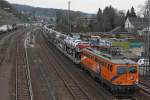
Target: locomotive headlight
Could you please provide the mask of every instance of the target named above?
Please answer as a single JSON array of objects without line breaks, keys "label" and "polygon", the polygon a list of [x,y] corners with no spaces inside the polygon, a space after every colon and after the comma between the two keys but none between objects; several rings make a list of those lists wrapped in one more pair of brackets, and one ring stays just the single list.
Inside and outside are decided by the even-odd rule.
[{"label": "locomotive headlight", "polygon": [[131,76],[130,79],[133,80],[134,80],[134,76]]}]

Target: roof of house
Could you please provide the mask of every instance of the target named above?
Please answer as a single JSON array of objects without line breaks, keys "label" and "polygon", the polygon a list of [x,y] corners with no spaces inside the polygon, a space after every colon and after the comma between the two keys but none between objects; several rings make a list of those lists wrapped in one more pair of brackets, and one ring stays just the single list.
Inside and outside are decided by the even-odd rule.
[{"label": "roof of house", "polygon": [[146,27],[147,26],[147,22],[149,22],[145,19],[147,18],[142,18],[132,17],[128,17],[128,19],[131,23],[136,29],[142,29]]}]

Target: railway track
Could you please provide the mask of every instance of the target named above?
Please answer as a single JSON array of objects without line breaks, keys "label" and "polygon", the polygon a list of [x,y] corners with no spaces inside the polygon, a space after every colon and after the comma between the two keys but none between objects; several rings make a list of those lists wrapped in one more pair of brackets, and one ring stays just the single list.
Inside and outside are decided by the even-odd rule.
[{"label": "railway track", "polygon": [[[68,60],[68,59],[63,57],[64,55],[60,53],[53,44],[49,43],[46,41],[47,39],[46,37],[44,43],[45,44],[47,45],[47,49],[50,54],[53,54],[51,55],[55,61],[59,63],[59,62],[63,65],[59,65],[59,66],[63,66],[63,70],[62,72],[67,72],[65,71],[70,72],[72,73],[69,73],[74,79],[75,77],[78,78],[78,77],[82,78],[82,82],[85,83],[86,81],[86,85],[88,85],[90,87],[96,89],[94,90],[98,92],[97,93],[101,94],[101,98],[105,99],[106,100],[114,100],[117,98],[115,97],[103,88],[101,87],[99,83],[95,82],[92,81],[94,80],[90,77],[89,76],[88,74],[82,73],[81,72],[81,68],[80,71],[77,67],[77,65],[75,65],[69,61]],[[89,91],[87,90],[83,90],[86,95],[88,95]],[[81,85],[80,86],[81,90],[83,86],[84,88],[85,86],[83,84]],[[93,98],[93,97],[89,97],[89,99],[94,98],[96,99],[95,97]],[[69,66],[75,67],[75,69],[70,67]],[[61,71],[58,70],[59,68],[57,68],[58,72],[61,72]],[[73,75],[72,71],[73,72],[75,73]],[[67,65],[68,67],[68,68],[66,67]],[[79,82],[77,82],[78,84],[79,84]],[[73,91],[71,90],[70,90],[71,92]],[[62,62],[63,60],[63,64]],[[70,81],[69,83],[71,83]],[[80,85],[81,83],[80,81]]]},{"label": "railway track", "polygon": [[[106,90],[106,89],[102,88],[104,87],[101,87],[99,82],[94,82],[94,83],[90,81],[93,81],[93,78],[89,76],[89,73],[86,73],[87,72],[83,70],[81,71],[85,72],[85,73],[87,75],[84,76],[79,74],[84,74],[84,73],[79,73],[81,72],[79,70],[75,73],[78,73],[83,80],[87,82],[87,84],[90,84],[88,85],[96,89],[94,90],[97,91],[104,97],[102,98],[104,98],[108,100],[111,100],[117,98],[115,97],[107,91]],[[51,47],[55,53],[55,55],[59,56],[59,59],[62,61],[64,61],[64,64],[67,66],[71,66],[71,65],[78,68],[79,66],[73,64],[66,59],[64,59],[63,55],[64,57],[63,52],[62,54],[58,52],[60,51],[54,50],[54,47],[56,49],[52,44],[48,44],[53,46],[51,46]],[[73,71],[75,69],[67,68]],[[79,77],[77,74],[76,77]],[[100,89],[97,89],[98,88]],[[103,91],[100,91],[101,90]]]},{"label": "railway track", "polygon": [[[52,55],[57,62],[63,61],[63,66],[65,65],[66,66],[70,66],[74,67],[79,71],[74,72],[76,71],[74,71],[75,69],[73,69],[70,67],[69,67],[66,69],[66,67],[62,67],[66,70],[68,70],[70,72],[69,70],[71,70],[71,71],[76,73],[73,74],[77,76],[73,76],[76,77],[81,77],[83,81],[87,82],[88,86],[89,86],[95,89],[95,91],[96,91],[101,94],[101,97],[102,95],[103,99],[108,100],[116,100],[116,97],[114,96],[109,92],[101,86],[100,86],[99,82],[96,82],[92,83],[94,82],[90,82],[94,80],[90,77],[89,76],[86,72],[86,74],[84,73],[82,73],[77,68],[78,68],[77,65],[76,65],[71,62],[66,58],[62,57],[64,56],[63,53],[58,53],[61,51],[58,51],[54,45],[50,43],[49,44],[47,40],[46,42],[47,38],[45,37],[44,36],[45,42],[45,44],[48,46],[47,49],[52,52],[49,54],[54,54]],[[87,92],[88,94],[88,91],[84,92],[86,93]],[[59,60],[58,58],[59,56]],[[56,58],[58,59],[55,59]]]},{"label": "railway track", "polygon": [[[49,63],[50,61],[54,62],[58,62],[54,64],[56,65],[53,65],[54,70],[58,73],[57,74],[61,79],[64,83],[66,87],[69,91],[70,93],[74,98],[74,100],[91,100],[87,93],[82,89],[78,83],[70,73],[64,69],[64,65],[63,65],[55,54],[52,53],[52,50],[51,53],[49,53],[48,49],[49,50],[50,50],[48,46],[46,45],[48,44],[43,43],[43,46],[41,43],[41,47],[44,48],[45,48],[43,52],[47,53],[44,55],[47,56],[48,60],[49,58]],[[52,56],[54,57],[52,58],[51,56]],[[49,55],[52,54],[54,55]]]},{"label": "railway track", "polygon": [[[22,63],[19,56],[21,55],[17,53],[20,53],[18,49],[20,49],[20,47],[18,47],[18,44],[21,45],[17,42],[23,42],[21,41],[20,41],[21,35],[22,37],[25,30],[23,29],[18,29],[18,30],[4,34],[3,33],[1,37],[0,35],[0,50],[1,54],[0,55],[0,59],[1,71],[3,71],[4,73],[1,72],[1,77],[5,75],[7,72],[6,77],[7,79],[2,81],[5,81],[7,84],[7,80],[8,80],[9,81],[9,85],[5,88],[9,87],[10,89],[10,94],[9,94],[11,99],[13,100],[17,99],[15,100],[21,100],[23,99],[19,99],[17,96],[19,93],[20,92],[18,88],[18,91],[16,87],[17,86],[20,84],[18,80],[17,82],[16,75],[17,75],[16,73],[16,69],[21,68],[22,68],[23,64],[19,64]],[[4,96],[6,94],[7,96],[7,92],[4,92]],[[21,76],[20,75],[19,73],[17,78]],[[7,76],[10,74],[11,74],[11,76]],[[8,71],[5,72],[5,69],[6,70]],[[4,85],[0,86],[3,87],[3,86]],[[7,77],[11,77],[9,78],[8,78]],[[9,79],[11,80],[10,82]],[[20,66],[22,67],[19,67]]]},{"label": "railway track", "polygon": [[5,59],[5,54],[7,50],[9,47],[11,38],[13,37],[15,32],[11,32],[13,33],[5,33],[0,35],[0,53],[1,51],[0,58],[0,66],[2,64]]},{"label": "railway track", "polygon": [[28,78],[27,67],[26,60],[25,51],[23,47],[23,40],[22,42],[20,38],[21,38],[23,37],[19,37],[18,40],[17,42],[16,40],[16,58],[15,62],[16,68],[16,100],[31,100],[31,95],[30,93],[28,81],[29,81]]},{"label": "railway track", "polygon": [[[88,75],[89,74],[85,72],[86,76],[81,75],[79,76],[83,78],[82,79],[86,82],[88,83],[86,84],[90,84],[88,85],[92,87],[96,89],[95,90],[96,92],[98,87],[100,90],[97,91],[102,95],[101,96],[107,100],[111,100],[116,98],[115,97],[103,88],[102,88],[98,82],[96,82],[92,83],[94,82],[90,82],[94,80]],[[64,59],[63,54],[58,53],[58,51],[56,50],[54,50],[54,47],[56,49],[51,43],[52,47],[51,48],[53,48],[53,50],[55,54],[55,55],[59,56],[59,60],[62,61],[64,61],[64,63],[66,66],[70,66],[73,65],[71,66],[78,67],[77,65],[75,66],[74,66],[75,65],[70,62],[69,64],[69,61],[66,59]],[[77,73],[80,74],[81,74],[78,69]],[[67,69],[69,69],[73,71],[73,69],[69,68]],[[84,72],[84,70],[82,70],[83,72]],[[78,75],[75,76],[78,77]],[[82,73],[82,75],[83,74],[85,73]],[[50,50],[50,48],[48,49]],[[65,70],[67,70],[66,68]],[[100,91],[101,90],[103,91]]]},{"label": "railway track", "polygon": [[149,97],[150,95],[150,85],[143,83],[145,82],[140,82],[140,84],[138,85],[142,90],[142,92],[143,90],[145,94],[146,93]]}]

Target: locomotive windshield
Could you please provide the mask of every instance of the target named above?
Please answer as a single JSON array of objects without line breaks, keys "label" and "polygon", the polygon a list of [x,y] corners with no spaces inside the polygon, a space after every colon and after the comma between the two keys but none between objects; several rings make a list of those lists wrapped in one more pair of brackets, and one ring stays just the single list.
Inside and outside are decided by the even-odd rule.
[{"label": "locomotive windshield", "polygon": [[118,66],[117,71],[118,74],[123,74],[127,73],[128,70],[128,73],[136,73],[137,72],[137,68],[134,66],[129,67],[125,66]]},{"label": "locomotive windshield", "polygon": [[117,72],[119,74],[125,74],[126,72],[126,67],[125,66],[121,67],[122,66],[118,67]]},{"label": "locomotive windshield", "polygon": [[131,67],[130,66],[128,70],[129,72],[130,73],[136,73],[137,71],[136,67],[132,66]]}]

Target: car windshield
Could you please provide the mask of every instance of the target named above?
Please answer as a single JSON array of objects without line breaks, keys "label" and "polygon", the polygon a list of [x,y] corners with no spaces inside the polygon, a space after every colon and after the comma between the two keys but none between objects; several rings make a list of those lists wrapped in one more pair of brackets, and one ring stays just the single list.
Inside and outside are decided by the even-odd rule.
[{"label": "car windshield", "polygon": [[136,73],[137,71],[136,67],[135,66],[131,66],[131,68],[130,66],[128,70],[129,72],[130,73]]},{"label": "car windshield", "polygon": [[119,68],[118,66],[117,73],[120,74],[125,74],[126,72],[126,67],[124,66],[122,67],[121,65]]}]

